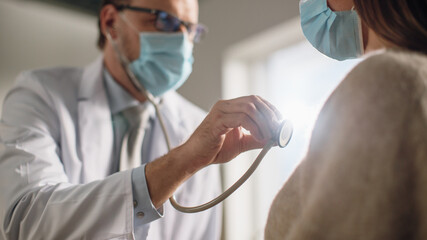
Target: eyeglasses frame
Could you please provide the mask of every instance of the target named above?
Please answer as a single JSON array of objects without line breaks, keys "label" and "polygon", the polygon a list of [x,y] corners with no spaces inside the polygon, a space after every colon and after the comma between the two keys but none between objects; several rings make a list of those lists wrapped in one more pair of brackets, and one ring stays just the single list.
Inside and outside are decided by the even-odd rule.
[{"label": "eyeglasses frame", "polygon": [[[156,15],[157,18],[160,13],[166,13],[166,14],[175,18],[179,21],[179,23],[183,25],[187,30],[190,35],[194,29],[192,27],[196,26],[195,30],[196,32],[201,28],[205,34],[206,32],[207,34],[207,28],[205,25],[198,23],[193,23],[181,20],[176,16],[167,12],[162,10],[139,7],[128,5],[116,5],[115,8],[119,11],[125,10],[126,9],[134,11],[143,12]],[[196,42],[200,41],[200,39],[194,39],[197,40]],[[156,28],[159,30],[162,31],[164,30]]]}]

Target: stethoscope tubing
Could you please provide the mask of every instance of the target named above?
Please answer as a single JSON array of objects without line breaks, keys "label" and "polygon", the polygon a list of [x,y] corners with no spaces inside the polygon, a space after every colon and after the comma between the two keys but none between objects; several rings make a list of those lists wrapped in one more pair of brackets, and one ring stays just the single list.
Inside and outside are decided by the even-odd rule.
[{"label": "stethoscope tubing", "polygon": [[270,140],[264,147],[250,167],[241,178],[237,181],[230,187],[220,195],[214,199],[204,204],[198,206],[190,207],[186,207],[179,205],[176,201],[174,196],[170,197],[169,200],[173,207],[179,211],[186,213],[195,213],[199,212],[204,211],[211,208],[225,200],[227,198],[243,184],[253,173],[259,165],[264,157],[274,144],[274,140]]},{"label": "stethoscope tubing", "polygon": [[[269,140],[250,167],[238,181],[237,181],[230,187],[216,198],[206,203],[197,206],[191,207],[186,207],[181,205],[175,200],[175,196],[173,194],[169,199],[171,205],[177,210],[181,212],[188,213],[195,213],[207,210],[215,206],[223,201],[228,197],[235,191],[251,176],[267,153],[276,143],[276,139],[272,138],[274,139]],[[168,152],[171,151],[171,143],[164,121],[157,104],[153,95],[149,92],[137,81],[136,77],[131,70],[129,66],[129,61],[125,57],[121,55],[118,47],[113,40],[109,32],[108,31],[106,35],[112,44],[114,49],[117,54],[120,61],[125,71],[135,88],[139,91],[144,94],[148,101],[153,105],[161,127],[165,140],[168,150]]]}]

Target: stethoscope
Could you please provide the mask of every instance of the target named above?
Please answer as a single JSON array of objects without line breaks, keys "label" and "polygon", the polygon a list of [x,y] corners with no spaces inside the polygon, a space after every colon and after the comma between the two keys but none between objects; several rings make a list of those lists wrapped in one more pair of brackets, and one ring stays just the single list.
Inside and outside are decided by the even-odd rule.
[{"label": "stethoscope", "polygon": [[[169,199],[171,205],[178,211],[186,213],[194,213],[204,211],[211,208],[225,200],[228,197],[236,190],[251,176],[267,153],[273,146],[277,145],[283,149],[289,142],[292,136],[293,130],[292,124],[288,121],[284,120],[276,134],[268,141],[252,164],[239,180],[238,180],[223,193],[214,199],[206,203],[192,207],[185,207],[178,204],[173,194]],[[157,102],[154,96],[141,85],[132,71],[131,72],[129,61],[126,57],[122,55],[117,45],[111,36],[108,29],[106,36],[111,43],[127,75],[136,89],[143,94],[146,98],[154,107],[156,115],[158,118],[161,128],[165,138],[168,151],[172,149],[169,136],[166,129],[162,115],[161,116]]]}]

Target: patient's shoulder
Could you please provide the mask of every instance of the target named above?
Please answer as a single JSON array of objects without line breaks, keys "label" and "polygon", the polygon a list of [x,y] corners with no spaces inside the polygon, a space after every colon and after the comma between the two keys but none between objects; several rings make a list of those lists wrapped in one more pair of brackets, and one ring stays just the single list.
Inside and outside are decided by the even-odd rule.
[{"label": "patient's shoulder", "polygon": [[381,50],[368,55],[365,60],[360,63],[358,67],[369,69],[379,68],[386,69],[392,69],[392,71],[417,71],[421,68],[425,68],[425,64],[427,63],[427,55],[407,50]]},{"label": "patient's shoulder", "polygon": [[404,93],[417,91],[424,88],[425,83],[427,80],[427,56],[413,52],[400,50],[390,50],[375,54],[374,54],[364,60],[351,71],[344,80],[342,85],[357,89],[360,88],[368,88],[374,90],[391,91]]},{"label": "patient's shoulder", "polygon": [[386,51],[382,53],[373,55],[369,57],[356,66],[345,78],[332,95],[330,99],[332,101],[336,100],[340,102],[363,104],[365,109],[370,107],[366,105],[377,105],[374,103],[389,101],[387,102],[412,101],[418,99],[423,95],[427,80],[427,56],[406,51]]},{"label": "patient's shoulder", "polygon": [[[422,112],[420,101],[425,93],[425,81],[423,72],[427,62],[426,57],[408,52],[391,51],[370,56],[352,70],[335,90],[325,104],[317,120],[312,136],[312,143],[318,143],[321,147],[326,137],[330,137],[330,141],[337,144],[353,139],[353,146],[366,144],[368,139],[383,142],[385,134],[390,136],[394,129],[398,129],[407,124],[407,119],[413,119],[413,116]],[[325,149],[319,147],[319,152]]]}]

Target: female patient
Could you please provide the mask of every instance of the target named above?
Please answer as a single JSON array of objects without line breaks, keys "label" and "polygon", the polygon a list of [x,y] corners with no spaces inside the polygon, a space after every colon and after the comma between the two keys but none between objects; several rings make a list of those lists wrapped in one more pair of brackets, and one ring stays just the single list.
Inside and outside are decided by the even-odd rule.
[{"label": "female patient", "polygon": [[266,239],[365,239],[427,239],[427,32],[427,0],[327,0],[304,0],[300,3],[302,28],[308,40],[320,51],[333,58],[341,60],[358,56],[370,52],[370,56],[352,70],[327,101],[318,118],[306,158],[301,164],[278,194],[272,205],[265,232]]}]

